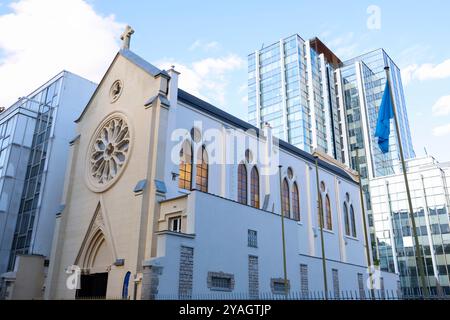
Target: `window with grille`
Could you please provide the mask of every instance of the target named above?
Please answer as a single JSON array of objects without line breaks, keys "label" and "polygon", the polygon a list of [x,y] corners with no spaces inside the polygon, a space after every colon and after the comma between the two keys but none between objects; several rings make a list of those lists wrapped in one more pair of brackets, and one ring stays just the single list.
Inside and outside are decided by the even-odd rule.
[{"label": "window with grille", "polygon": [[339,273],[337,269],[332,269],[332,277],[334,293],[334,297],[335,299],[339,299],[340,297],[340,290],[339,277]]},{"label": "window with grille", "polygon": [[221,272],[208,272],[208,277],[207,284],[209,289],[213,291],[226,291],[230,292],[234,290],[235,283],[234,276],[233,274],[229,274]]},{"label": "window with grille", "polygon": [[215,277],[213,276],[211,280],[212,284],[212,287],[216,289],[231,289],[231,280],[230,278],[222,277]]},{"label": "window with grille", "polygon": [[364,285],[364,281],[363,274],[359,273],[358,274],[358,283],[359,293],[360,299],[365,299],[366,297]]},{"label": "window with grille", "polygon": [[257,248],[258,244],[257,237],[257,231],[252,230],[248,230],[248,247],[250,247]]},{"label": "window with grille", "polygon": [[287,291],[289,294],[290,287],[290,283],[288,279],[286,284],[285,281],[285,280],[280,278],[278,279],[271,279],[271,285],[272,293],[277,295],[282,294],[286,294]]},{"label": "window with grille", "polygon": [[301,265],[300,266],[300,270],[301,292],[303,296],[308,296],[309,294],[309,290],[308,271],[308,266],[303,264]]}]

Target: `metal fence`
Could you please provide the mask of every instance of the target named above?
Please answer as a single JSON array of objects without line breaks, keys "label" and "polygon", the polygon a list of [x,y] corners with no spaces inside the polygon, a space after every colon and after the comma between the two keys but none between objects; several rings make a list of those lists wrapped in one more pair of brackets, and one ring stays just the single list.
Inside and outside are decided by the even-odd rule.
[{"label": "metal fence", "polygon": [[370,290],[368,291],[353,291],[329,292],[327,296],[324,291],[296,292],[289,292],[287,295],[283,293],[275,293],[271,292],[265,293],[261,293],[257,295],[251,295],[247,293],[223,293],[223,292],[186,295],[170,294],[159,294],[155,296],[155,300],[189,300],[193,301],[198,300],[259,300],[263,301],[284,300],[296,301],[321,300],[357,301],[372,300],[389,300],[393,301],[402,300],[450,300],[450,295],[444,295],[430,294],[426,299],[423,295],[412,292],[400,292],[392,290]]}]

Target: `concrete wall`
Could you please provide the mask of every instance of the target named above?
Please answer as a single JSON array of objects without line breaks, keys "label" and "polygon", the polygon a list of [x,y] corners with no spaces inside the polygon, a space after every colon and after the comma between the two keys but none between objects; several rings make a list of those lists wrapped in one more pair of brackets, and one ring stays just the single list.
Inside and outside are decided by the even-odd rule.
[{"label": "concrete wall", "polygon": [[[271,278],[283,278],[283,265],[281,227],[281,220],[279,215],[248,207],[235,202],[194,191],[189,197],[190,205],[194,210],[188,212],[188,220],[195,218],[195,237],[179,234],[161,234],[158,238],[158,257],[153,260],[153,265],[162,267],[158,290],[160,297],[177,295],[179,287],[180,263],[180,247],[194,248],[193,271],[193,294],[206,294],[211,292],[207,285],[207,272],[221,272],[234,275],[235,283],[234,293],[247,293],[249,289],[248,259],[249,255],[259,257],[259,293],[271,293]],[[308,265],[309,291],[324,291],[322,257],[309,255],[303,242],[304,226],[295,221],[287,219],[285,225],[287,272],[292,292],[301,292],[300,264]],[[364,286],[368,277],[367,269],[363,254],[357,260],[347,263],[334,258],[335,240],[326,237],[328,291],[333,292],[332,269],[338,270],[340,291],[350,291],[354,292],[358,290],[358,273],[364,274]],[[391,274],[383,274],[385,289],[396,292],[398,276]],[[258,232],[258,248],[248,248],[247,237],[249,228]],[[361,242],[359,247],[353,249],[355,256],[364,251]]]}]

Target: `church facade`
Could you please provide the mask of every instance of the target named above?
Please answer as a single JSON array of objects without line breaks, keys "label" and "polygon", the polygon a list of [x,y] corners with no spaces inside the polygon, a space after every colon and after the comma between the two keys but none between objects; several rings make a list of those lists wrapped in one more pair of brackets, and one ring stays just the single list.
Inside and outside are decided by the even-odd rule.
[{"label": "church facade", "polygon": [[[345,291],[357,292],[363,297],[370,289],[364,224],[358,183],[351,171],[322,156],[317,158],[273,137],[269,126],[259,130],[178,88],[178,74],[174,69],[162,71],[145,61],[127,48],[118,53],[77,123],[77,135],[72,142],[62,204],[64,209],[57,219],[46,289],[46,299],[67,299],[97,297],[141,299],[160,299],[212,294],[244,294],[255,299],[266,293],[276,294],[324,292],[326,288],[336,299]],[[379,276],[373,288],[397,294],[398,275],[375,272]]]}]

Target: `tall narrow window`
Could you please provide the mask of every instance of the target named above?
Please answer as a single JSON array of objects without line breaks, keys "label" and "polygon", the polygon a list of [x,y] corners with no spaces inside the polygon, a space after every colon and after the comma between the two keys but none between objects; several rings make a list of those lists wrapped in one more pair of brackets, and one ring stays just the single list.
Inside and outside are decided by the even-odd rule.
[{"label": "tall narrow window", "polygon": [[179,188],[189,190],[191,190],[192,186],[192,161],[193,163],[192,149],[191,142],[185,141],[180,152],[179,178]]},{"label": "tall narrow window", "polygon": [[282,186],[282,212],[284,216],[289,218],[290,216],[290,208],[289,189],[289,185],[287,179],[284,179]]},{"label": "tall narrow window", "polygon": [[259,209],[260,207],[260,187],[259,182],[260,184],[258,170],[256,166],[254,166],[251,172],[251,206]]},{"label": "tall narrow window", "polygon": [[350,217],[352,229],[352,236],[356,238],[357,236],[356,223],[354,209],[352,205],[350,207]]},{"label": "tall narrow window", "polygon": [[208,192],[208,155],[205,146],[203,146],[199,152],[197,157],[197,161],[196,168],[197,169],[196,176],[196,188],[201,191],[204,192]]},{"label": "tall narrow window", "polygon": [[247,170],[245,164],[241,163],[238,168],[238,201],[239,203],[247,205],[247,177]]},{"label": "tall narrow window", "polygon": [[293,184],[292,193],[292,205],[293,217],[296,221],[300,221],[301,220],[300,215],[300,207],[299,192],[298,188],[297,183],[295,183]]},{"label": "tall narrow window", "polygon": [[319,193],[318,206],[318,224],[319,228],[323,228],[324,226],[324,217],[323,210],[324,212],[323,205],[323,200],[322,195],[323,194]]},{"label": "tall narrow window", "polygon": [[350,236],[350,229],[349,214],[348,207],[346,203],[344,202],[343,208],[344,214],[345,230],[345,234],[348,236]]},{"label": "tall narrow window", "polygon": [[328,230],[332,230],[333,229],[332,222],[331,202],[330,201],[329,195],[327,195],[326,198],[326,227]]}]

